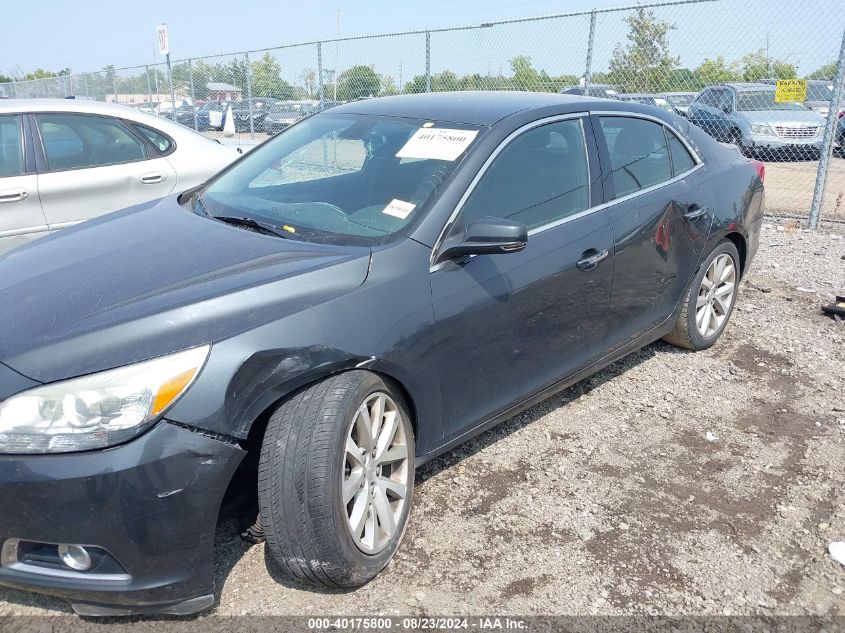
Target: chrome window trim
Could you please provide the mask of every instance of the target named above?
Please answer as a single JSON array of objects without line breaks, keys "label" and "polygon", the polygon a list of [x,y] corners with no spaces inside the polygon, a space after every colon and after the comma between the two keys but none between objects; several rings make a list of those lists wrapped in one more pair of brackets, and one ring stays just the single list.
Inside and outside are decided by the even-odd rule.
[{"label": "chrome window trim", "polygon": [[699,155],[680,132],[673,126],[662,119],[651,115],[636,112],[618,111],[592,111],[591,114],[598,116],[622,116],[630,118],[639,118],[649,120],[664,126],[676,136],[689,151],[697,165],[704,162]]},{"label": "chrome window trim", "polygon": [[[651,192],[679,181],[704,166],[703,160],[682,134],[673,126],[662,119],[643,113],[620,110],[603,111],[603,110],[556,115],[534,121],[519,128],[507,136],[499,145],[481,167],[467,188],[440,233],[435,243],[430,256],[430,273],[438,271],[449,262],[434,263],[434,258],[447,234],[454,224],[467,199],[492,162],[507,145],[517,136],[529,130],[546,124],[574,118],[580,118],[582,132],[587,152],[583,118],[593,115],[600,116],[619,116],[646,119],[661,125],[674,134],[690,153],[695,163],[692,168],[667,180],[629,194],[588,208],[582,211],[535,228],[528,231],[528,237],[534,235],[634,198]],[[588,154],[588,200],[590,199],[592,182]]]}]

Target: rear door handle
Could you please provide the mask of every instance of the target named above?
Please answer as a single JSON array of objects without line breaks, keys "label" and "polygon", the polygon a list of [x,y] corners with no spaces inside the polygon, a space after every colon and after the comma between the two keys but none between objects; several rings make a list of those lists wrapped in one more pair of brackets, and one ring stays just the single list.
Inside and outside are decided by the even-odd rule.
[{"label": "rear door handle", "polygon": [[151,173],[142,174],[140,177],[140,181],[144,184],[152,184],[159,183],[163,181],[163,175],[159,172],[149,172]]},{"label": "rear door handle", "polygon": [[705,215],[708,211],[707,207],[696,205],[698,204],[692,204],[688,209],[684,216],[688,221],[694,221]]},{"label": "rear door handle", "polygon": [[583,271],[589,271],[595,269],[599,263],[607,257],[609,253],[608,250],[597,251],[596,249],[590,249],[582,254],[582,258],[576,262],[576,267]]},{"label": "rear door handle", "polygon": [[13,189],[0,191],[0,203],[9,202],[15,202],[25,200],[29,195],[28,190],[21,188],[17,189]]}]

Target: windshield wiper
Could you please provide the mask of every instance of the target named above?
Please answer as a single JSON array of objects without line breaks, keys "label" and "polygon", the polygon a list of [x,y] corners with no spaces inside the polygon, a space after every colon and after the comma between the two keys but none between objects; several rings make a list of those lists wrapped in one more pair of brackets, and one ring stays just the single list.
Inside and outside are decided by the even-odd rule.
[{"label": "windshield wiper", "polygon": [[285,230],[270,223],[261,221],[250,217],[222,216],[210,216],[219,221],[236,226],[243,226],[267,234],[290,239],[299,239],[297,236]]}]

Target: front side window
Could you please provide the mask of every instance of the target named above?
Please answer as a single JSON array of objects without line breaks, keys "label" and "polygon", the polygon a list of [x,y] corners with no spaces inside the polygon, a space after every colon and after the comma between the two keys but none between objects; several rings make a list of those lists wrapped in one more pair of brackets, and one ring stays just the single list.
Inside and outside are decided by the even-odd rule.
[{"label": "front side window", "polygon": [[0,177],[18,176],[24,173],[24,156],[22,138],[22,123],[20,115],[1,115],[0,120]]},{"label": "front side window", "polygon": [[54,171],[110,165],[141,160],[147,157],[145,145],[117,120],[107,117],[72,114],[40,114],[35,117],[41,138],[49,170]]},{"label": "front side window", "polygon": [[712,107],[715,106],[714,90],[705,90],[697,99],[697,101],[706,106]]},{"label": "front side window", "polygon": [[602,132],[609,152],[611,167],[611,179],[615,199],[655,185],[670,179],[672,175],[672,167],[663,126],[657,123],[639,118],[616,116],[600,116]]},{"label": "front side window", "polygon": [[464,125],[386,116],[332,114],[331,110],[304,120],[281,135],[255,149],[233,167],[216,178],[199,195],[200,208],[212,216],[249,218],[282,227],[290,238],[337,244],[376,244],[385,241],[425,214],[429,205],[480,132],[478,128]]},{"label": "front side window", "polygon": [[581,119],[569,119],[528,130],[509,143],[495,158],[464,204],[460,218],[464,226],[471,220],[481,217],[507,218],[524,224],[529,230],[556,221],[584,210],[589,207],[589,183],[587,155]]}]

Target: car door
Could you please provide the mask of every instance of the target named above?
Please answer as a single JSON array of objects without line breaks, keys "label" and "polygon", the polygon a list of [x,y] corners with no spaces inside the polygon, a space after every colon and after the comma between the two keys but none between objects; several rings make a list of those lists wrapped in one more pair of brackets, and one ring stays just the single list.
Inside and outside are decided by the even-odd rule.
[{"label": "car door", "polygon": [[697,99],[692,102],[688,111],[690,121],[712,136],[716,136],[719,128],[718,95],[718,90],[714,88],[706,90],[699,95]]},{"label": "car door", "polygon": [[603,191],[609,206],[614,238],[614,274],[610,305],[607,315],[606,353],[610,353],[664,323],[673,313],[697,267],[712,224],[715,193],[708,182],[704,166],[680,136],[659,120],[635,114],[605,114],[593,116],[604,177]]},{"label": "car door", "polygon": [[597,159],[588,117],[575,116],[533,124],[511,135],[488,161],[465,196],[445,239],[463,234],[469,221],[485,216],[504,217],[521,222],[530,230],[526,248],[520,252],[476,256],[433,266],[430,278],[436,327],[445,437],[457,436],[600,357],[612,277],[612,235],[608,211],[592,209],[590,169],[597,173]]},{"label": "car door", "polygon": [[41,149],[38,180],[38,189],[42,205],[50,230],[56,230],[90,218],[164,196],[171,192],[176,183],[175,171],[152,144],[117,118],[91,114],[69,113],[44,113],[32,115]]},{"label": "car door", "polygon": [[28,134],[24,114],[5,114],[0,116],[0,252],[6,251],[20,244],[46,233],[48,228],[38,195],[37,186],[37,178],[31,153],[31,146],[26,141]]}]

